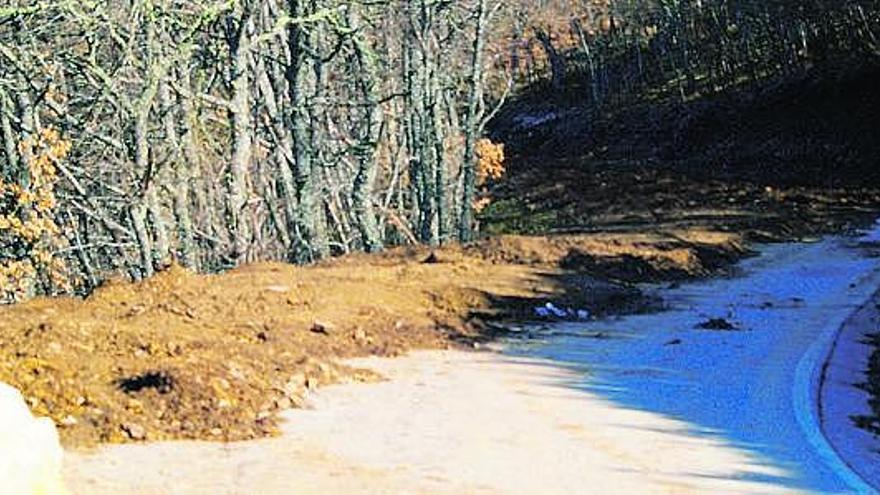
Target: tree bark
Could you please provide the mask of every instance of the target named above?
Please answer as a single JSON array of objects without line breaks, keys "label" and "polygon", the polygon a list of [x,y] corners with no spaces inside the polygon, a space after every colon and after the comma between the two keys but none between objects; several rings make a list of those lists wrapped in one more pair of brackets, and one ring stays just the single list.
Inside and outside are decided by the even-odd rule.
[{"label": "tree bark", "polygon": [[172,200],[172,210],[176,224],[176,259],[184,266],[190,268],[197,268],[190,203],[190,183],[192,179],[191,169],[192,165],[183,153],[177,127],[178,112],[176,112],[177,102],[169,90],[167,83],[163,82],[160,88],[160,97],[163,106],[165,135],[171,147],[171,163],[174,182],[171,186]]},{"label": "tree bark", "polygon": [[476,22],[474,33],[470,72],[468,87],[468,95],[464,131],[465,135],[464,154],[462,164],[463,186],[461,201],[461,217],[459,221],[459,238],[461,242],[471,242],[474,237],[474,207],[476,183],[476,163],[475,148],[480,117],[479,112],[479,101],[482,97],[483,63],[482,59],[485,41],[485,34],[488,14],[487,0],[478,0]]},{"label": "tree bark", "polygon": [[[290,102],[292,107],[289,116],[289,126],[292,131],[292,139],[297,197],[296,231],[298,235],[294,238],[291,260],[298,263],[306,263],[318,260],[327,255],[327,248],[319,226],[320,203],[317,197],[313,159],[312,138],[310,129],[312,118],[307,92],[314,83],[315,76],[309,58],[308,50],[312,48],[308,27],[301,24],[291,24],[288,28],[288,43],[291,59],[286,72]],[[304,17],[310,13],[305,0],[288,0],[288,15],[293,18]]]},{"label": "tree bark", "polygon": [[245,212],[248,200],[248,175],[252,157],[250,93],[250,56],[251,2],[247,0],[235,2],[233,34],[230,39],[230,56],[232,63],[232,88],[233,94],[230,108],[232,132],[232,154],[227,177],[227,220],[232,240],[231,257],[237,265],[247,260],[249,242],[251,235]]},{"label": "tree bark", "polygon": [[377,252],[383,248],[382,241],[373,205],[373,188],[377,173],[376,149],[381,127],[380,120],[381,116],[375,86],[378,79],[372,53],[366,48],[366,41],[358,38],[353,42],[360,76],[358,83],[361,89],[361,96],[366,107],[364,113],[364,128],[360,142],[356,151],[358,167],[352,190],[352,200],[355,220],[364,250],[368,252]]},{"label": "tree bark", "polygon": [[10,117],[13,111],[12,103],[4,90],[0,89],[0,138],[2,138],[4,155],[6,159],[6,165],[1,172],[0,177],[8,181],[14,180],[19,166],[19,158],[17,150],[17,139],[15,134],[11,125]]}]

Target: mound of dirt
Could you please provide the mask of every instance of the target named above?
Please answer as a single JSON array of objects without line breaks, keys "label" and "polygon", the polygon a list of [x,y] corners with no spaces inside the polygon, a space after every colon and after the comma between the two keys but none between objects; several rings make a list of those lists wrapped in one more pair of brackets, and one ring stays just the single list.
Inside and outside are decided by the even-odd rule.
[{"label": "mound of dirt", "polygon": [[572,235],[533,237],[502,235],[490,238],[470,248],[470,252],[477,252],[482,258],[497,262],[559,267],[576,272],[589,273],[600,278],[628,282],[651,282],[704,276],[750,253],[738,235],[695,230],[689,231],[658,233]]},{"label": "mound of dirt", "polygon": [[[637,279],[642,266],[651,266],[656,278],[705,273],[701,252],[726,252],[732,256],[742,252],[734,236],[681,232],[668,234],[572,236],[535,238],[503,237],[465,247],[400,249],[375,256],[353,255],[306,268],[276,263],[255,264],[217,275],[198,275],[174,266],[141,283],[109,282],[84,299],[44,298],[0,309],[0,380],[19,388],[34,414],[51,417],[59,427],[64,445],[172,439],[242,440],[274,434],[277,410],[301,405],[310,389],[329,382],[378,380],[376,375],[336,364],[337,359],[367,355],[395,355],[414,348],[437,348],[474,342],[491,329],[483,320],[527,313],[544,301],[573,302],[598,315],[608,308],[637,310],[640,293],[576,274],[584,267],[603,275],[594,265],[569,262],[575,255],[611,263],[623,259],[620,279]],[[703,242],[686,241],[687,234]]]}]

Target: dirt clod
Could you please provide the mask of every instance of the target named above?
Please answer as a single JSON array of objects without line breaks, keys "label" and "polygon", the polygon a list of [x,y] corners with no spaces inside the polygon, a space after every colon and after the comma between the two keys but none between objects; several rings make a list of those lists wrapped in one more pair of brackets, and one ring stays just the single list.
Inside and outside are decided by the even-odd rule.
[{"label": "dirt clod", "polygon": [[697,328],[705,330],[724,331],[732,331],[740,329],[737,325],[724,318],[711,318],[697,325]]},{"label": "dirt clod", "polygon": [[321,334],[328,335],[335,330],[335,326],[329,323],[315,320],[312,325],[310,329],[312,332]]},{"label": "dirt clod", "polygon": [[173,378],[167,373],[163,371],[150,371],[142,374],[117,380],[118,386],[122,391],[129,393],[139,392],[145,389],[155,389],[158,393],[163,394],[169,393],[173,387]]},{"label": "dirt clod", "polygon": [[146,439],[147,435],[146,430],[141,426],[137,424],[133,423],[123,423],[120,427],[128,436],[131,440],[142,440]]}]

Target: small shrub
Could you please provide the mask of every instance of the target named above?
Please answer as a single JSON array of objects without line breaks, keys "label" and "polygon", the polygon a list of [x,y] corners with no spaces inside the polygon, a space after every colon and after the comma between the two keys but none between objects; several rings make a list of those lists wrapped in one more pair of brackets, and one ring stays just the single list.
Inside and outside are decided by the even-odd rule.
[{"label": "small shrub", "polygon": [[496,181],[503,177],[506,170],[505,165],[504,145],[500,143],[493,143],[490,139],[484,138],[476,142],[477,170],[477,185],[479,189],[479,193],[474,202],[474,208],[478,213],[485,209],[491,202],[491,197],[488,190],[488,186],[491,181]]}]

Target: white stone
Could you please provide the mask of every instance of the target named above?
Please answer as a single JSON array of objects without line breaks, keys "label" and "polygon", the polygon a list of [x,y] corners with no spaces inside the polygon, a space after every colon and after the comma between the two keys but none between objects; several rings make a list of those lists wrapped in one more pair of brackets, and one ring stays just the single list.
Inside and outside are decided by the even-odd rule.
[{"label": "white stone", "polygon": [[54,423],[49,418],[35,418],[31,414],[18,390],[4,383],[0,383],[0,481],[3,493],[30,495],[51,495],[67,493],[61,482],[62,450]]}]

